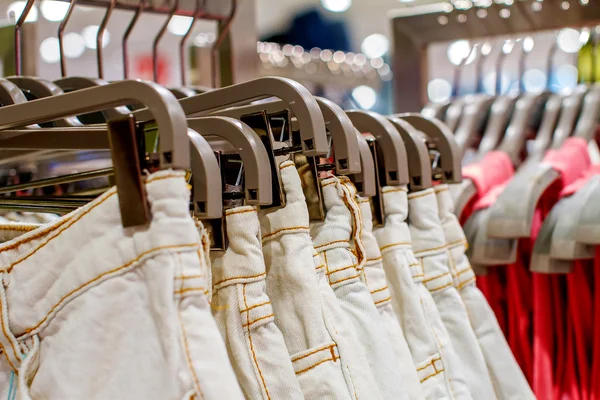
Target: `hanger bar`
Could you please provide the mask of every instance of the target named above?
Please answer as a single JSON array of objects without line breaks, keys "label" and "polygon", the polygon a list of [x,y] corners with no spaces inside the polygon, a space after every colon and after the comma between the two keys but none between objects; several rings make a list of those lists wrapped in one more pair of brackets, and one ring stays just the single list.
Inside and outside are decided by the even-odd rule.
[{"label": "hanger bar", "polygon": [[67,150],[106,150],[110,148],[108,136],[106,128],[96,127],[91,126],[89,127],[64,128],[24,129],[20,129],[0,131],[0,149],[11,149],[15,150],[38,149]]},{"label": "hanger bar", "polygon": [[32,198],[29,196],[22,196],[18,197],[8,197],[0,199],[0,203],[4,204],[27,205],[31,205],[35,206],[42,205],[47,205],[53,207],[68,207],[77,208],[83,206],[93,199],[89,200],[85,198],[79,200],[65,199],[61,199],[56,197],[48,198],[42,196],[34,198]]},{"label": "hanger bar", "polygon": [[1,187],[0,188],[0,194],[9,193],[22,190],[32,189],[50,186],[60,184],[71,183],[79,181],[103,177],[111,176],[115,173],[113,168],[105,168],[103,169],[89,171],[56,177],[37,180],[25,183]]},{"label": "hanger bar", "polygon": [[0,200],[0,210],[12,211],[25,212],[29,212],[50,213],[62,215],[67,214],[78,208],[79,207],[67,207],[39,205],[35,205],[13,204],[3,203]]},{"label": "hanger bar", "polygon": [[160,129],[161,141],[161,168],[172,168],[189,169],[190,163],[189,141],[187,137],[187,124],[186,117],[176,98],[166,89],[154,83],[130,80],[84,89],[51,97],[33,100],[23,104],[11,105],[0,108],[0,130],[20,127],[32,124],[51,121],[61,117],[100,111],[104,109],[128,104],[132,102],[142,102],[149,107]]},{"label": "hanger bar", "polygon": [[[231,6],[231,0],[206,0],[205,8],[207,12],[202,14],[202,20],[225,21],[228,19]],[[144,9],[144,13],[162,14],[166,15],[170,13],[169,2],[152,2],[157,4],[150,5]],[[194,1],[182,1],[182,4],[177,11],[175,15],[194,17]],[[121,0],[117,2],[115,9],[134,11],[138,9],[138,1]],[[79,0],[77,5],[98,7],[106,9],[109,1],[105,0]],[[58,0],[60,1],[69,2],[69,0]]]}]

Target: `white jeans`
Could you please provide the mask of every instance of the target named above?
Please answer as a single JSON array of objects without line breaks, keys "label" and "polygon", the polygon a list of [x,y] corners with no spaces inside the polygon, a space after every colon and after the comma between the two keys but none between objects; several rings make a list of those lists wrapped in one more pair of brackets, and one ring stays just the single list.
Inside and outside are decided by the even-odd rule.
[{"label": "white jeans", "polygon": [[364,249],[359,237],[362,231],[362,219],[358,205],[355,200],[356,190],[350,182],[341,183],[342,178],[332,177],[321,181],[326,216],[324,221],[311,224],[311,233],[315,248],[321,255],[325,263],[329,283],[333,289],[345,315],[353,324],[359,339],[359,344],[364,351],[383,399],[408,399],[403,383],[399,367],[399,360],[397,360],[383,323],[368,289],[363,280],[362,268],[365,262]]},{"label": "white jeans", "polygon": [[449,343],[454,351],[448,354],[448,361],[453,370],[461,371],[460,380],[452,378],[456,393],[459,389],[463,396],[468,396],[469,391],[473,399],[495,399],[495,393],[487,369],[484,358],[470,323],[465,306],[454,284],[453,279],[449,266],[448,248],[439,217],[437,201],[434,188],[408,194],[409,210],[409,225],[413,241],[414,253],[423,267],[425,276],[423,281],[432,295],[448,334]]},{"label": "white jeans", "polygon": [[458,289],[467,311],[471,325],[483,354],[497,397],[502,400],[515,399],[536,399],[526,379],[514,357],[492,310],[484,296],[475,284],[475,275],[465,254],[466,248],[466,242],[463,231],[456,217],[453,213],[454,205],[450,194],[443,184],[436,187],[436,192],[439,214],[450,256],[449,260],[455,287]]},{"label": "white jeans", "polygon": [[347,332],[338,328],[337,320],[333,320],[325,298],[319,276],[315,271],[319,258],[314,249],[309,233],[309,217],[299,176],[292,162],[285,162],[280,165],[281,177],[286,196],[286,206],[275,210],[261,210],[260,217],[263,251],[267,274],[267,293],[272,303],[276,324],[282,333],[305,399],[363,399],[378,398],[374,378],[363,362],[355,357],[355,346],[350,338],[341,336]]},{"label": "white jeans", "polygon": [[375,229],[374,233],[381,252],[383,265],[391,294],[393,310],[401,324],[417,370],[423,394],[426,399],[454,399],[453,383],[450,379],[449,368],[446,353],[451,347],[441,347],[448,343],[439,339],[448,336],[431,295],[423,283],[423,274],[421,266],[416,260],[412,252],[412,241],[409,228],[406,222],[408,212],[407,189],[404,185],[397,187],[383,187],[382,192],[385,217],[384,225]]},{"label": "white jeans", "polygon": [[[222,339],[211,313],[207,296],[209,289],[207,257],[208,239],[200,234],[189,213],[189,193],[183,172],[161,171],[149,176],[146,187],[153,221],[146,227],[123,228],[115,188],[110,190],[92,202],[54,222],[0,245],[1,280],[0,291],[2,333],[0,340],[3,382],[12,380],[17,399],[184,399],[243,399]],[[1,398],[11,398],[5,384],[0,389]]]},{"label": "white jeans", "polygon": [[386,278],[382,262],[382,256],[373,232],[373,224],[370,203],[368,198],[357,198],[363,219],[363,228],[361,238],[364,246],[366,261],[363,269],[364,273],[364,280],[370,292],[374,302],[382,318],[383,325],[387,333],[399,364],[399,368],[402,375],[406,391],[410,399],[415,400],[424,398],[417,370],[402,328],[392,306],[392,296]]},{"label": "white jeans", "polygon": [[213,294],[211,308],[225,342],[231,362],[243,392],[248,399],[304,399],[303,395],[281,332],[275,324],[273,308],[266,292],[266,273],[260,238],[260,227],[255,207],[245,206],[226,210],[226,223],[229,246],[225,252],[211,252],[213,276]]}]

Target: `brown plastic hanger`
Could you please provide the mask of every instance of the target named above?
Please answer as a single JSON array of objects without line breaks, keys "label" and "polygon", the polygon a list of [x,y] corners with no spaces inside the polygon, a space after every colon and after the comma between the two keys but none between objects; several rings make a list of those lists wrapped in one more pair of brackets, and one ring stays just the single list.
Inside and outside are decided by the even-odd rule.
[{"label": "brown plastic hanger", "polygon": [[[293,80],[277,77],[264,77],[222,88],[179,100],[181,106],[186,114],[192,116],[200,116],[209,114],[214,111],[270,97],[276,97],[284,100],[297,119],[302,140],[302,151],[307,156],[316,156],[328,153],[328,144],[324,120],[317,101],[306,88]],[[139,121],[147,121],[152,118],[146,110],[138,110],[133,113]]]},{"label": "brown plastic hanger", "polygon": [[351,179],[356,188],[359,195],[366,197],[370,197],[375,196],[377,192],[376,171],[373,157],[366,140],[360,132],[355,128],[354,128],[358,141],[358,145],[360,153],[361,170],[358,174],[351,175]]},{"label": "brown plastic hanger", "polygon": [[391,116],[387,118],[392,122],[402,138],[406,148],[408,160],[408,169],[410,176],[409,190],[413,191],[424,190],[433,186],[432,178],[431,163],[428,149],[423,138],[419,134],[414,127],[404,120],[397,117]]},{"label": "brown plastic hanger", "polygon": [[406,113],[402,114],[396,114],[393,116],[404,120],[414,127],[418,131],[424,133],[427,138],[427,145],[430,151],[438,160],[434,160],[435,165],[431,166],[436,180],[440,180],[445,183],[458,183],[462,181],[461,162],[460,153],[457,145],[452,133],[446,125],[437,119],[426,117],[417,113]]}]

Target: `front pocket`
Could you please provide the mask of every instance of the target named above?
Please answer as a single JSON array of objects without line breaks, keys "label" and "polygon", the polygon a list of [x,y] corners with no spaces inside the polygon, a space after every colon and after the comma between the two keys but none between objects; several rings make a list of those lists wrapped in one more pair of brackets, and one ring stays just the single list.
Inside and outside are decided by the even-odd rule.
[{"label": "front pocket", "polygon": [[306,350],[291,357],[295,372],[306,400],[329,399],[351,399],[351,397],[342,372],[342,367],[337,346],[334,342]]}]

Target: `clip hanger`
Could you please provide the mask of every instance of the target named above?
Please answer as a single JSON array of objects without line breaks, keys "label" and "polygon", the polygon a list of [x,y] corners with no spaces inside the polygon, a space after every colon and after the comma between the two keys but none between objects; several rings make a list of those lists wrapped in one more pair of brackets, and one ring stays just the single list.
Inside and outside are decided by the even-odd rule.
[{"label": "clip hanger", "polygon": [[392,122],[402,138],[406,148],[408,160],[408,170],[410,177],[409,189],[413,192],[433,187],[431,165],[429,152],[424,140],[420,136],[413,126],[404,120],[393,116],[387,118]]},{"label": "clip hanger", "polygon": [[361,166],[361,172],[358,173],[351,176],[351,179],[357,190],[358,194],[364,197],[371,197],[377,195],[377,182],[376,171],[373,157],[366,140],[360,132],[355,127],[354,129],[357,137],[360,154]]}]

